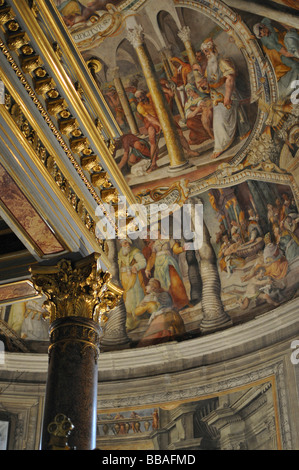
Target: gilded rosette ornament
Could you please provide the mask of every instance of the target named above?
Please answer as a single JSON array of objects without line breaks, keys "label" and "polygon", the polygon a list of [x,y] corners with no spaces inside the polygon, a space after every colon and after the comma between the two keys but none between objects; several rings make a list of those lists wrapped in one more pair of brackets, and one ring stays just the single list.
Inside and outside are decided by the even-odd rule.
[{"label": "gilded rosette ornament", "polygon": [[30,269],[34,286],[38,293],[45,295],[47,299],[44,303],[44,307],[47,312],[45,317],[50,319],[50,324],[58,319],[69,317],[77,317],[86,318],[92,320],[101,325],[108,317],[109,312],[117,306],[121,299],[123,290],[118,287],[111,282],[111,274],[98,269],[98,260],[101,255],[95,254],[74,263],[69,260],[62,260],[58,262],[56,266],[34,266]]}]

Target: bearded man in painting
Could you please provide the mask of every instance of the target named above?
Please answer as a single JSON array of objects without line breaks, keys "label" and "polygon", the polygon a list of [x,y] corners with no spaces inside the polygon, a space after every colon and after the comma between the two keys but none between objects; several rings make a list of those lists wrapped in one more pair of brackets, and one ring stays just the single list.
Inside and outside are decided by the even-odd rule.
[{"label": "bearded man in painting", "polygon": [[[203,42],[201,48],[207,59],[207,64],[205,72],[205,79],[200,83],[204,91],[208,86],[213,105],[213,126],[215,142],[214,151],[212,158],[217,158],[231,146],[235,138],[238,125],[238,118],[239,98],[236,91],[236,70],[234,65],[230,59],[226,59],[221,57],[213,40],[209,38]],[[242,119],[246,129],[240,129],[242,138],[249,129],[243,115]]]}]

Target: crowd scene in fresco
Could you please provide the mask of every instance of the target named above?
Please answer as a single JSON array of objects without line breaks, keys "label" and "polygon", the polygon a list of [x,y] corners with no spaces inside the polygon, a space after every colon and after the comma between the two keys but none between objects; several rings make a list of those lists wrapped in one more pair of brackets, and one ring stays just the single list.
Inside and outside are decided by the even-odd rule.
[{"label": "crowd scene in fresco", "polygon": [[[236,85],[237,69],[232,60],[221,56],[213,39],[209,38],[204,41],[200,50],[196,52],[197,63],[192,66],[187,62],[178,57],[172,57],[169,62],[169,69],[165,75],[160,78],[160,84],[166,102],[175,118],[174,122],[183,148],[187,157],[195,157],[200,155],[200,145],[209,140],[214,140],[213,159],[217,158],[227,150],[238,136],[242,139],[246,138],[250,132],[250,125],[243,105],[246,101],[241,95]],[[122,170],[126,164],[131,167],[142,160],[149,161],[147,173],[157,169],[157,160],[159,156],[159,142],[162,133],[162,129],[151,94],[139,87],[139,80],[135,77],[126,89],[129,100],[136,119],[141,125],[141,130],[148,139],[140,138],[128,132],[124,112],[121,106],[116,89],[112,86],[105,94],[109,104],[114,111],[119,124],[124,131],[124,135],[118,145],[125,150],[119,166]],[[178,107],[184,112],[179,114]]]},{"label": "crowd scene in fresco", "polygon": [[[236,200],[231,201],[231,208],[234,207],[230,217],[222,218],[216,238],[219,248],[218,255],[219,271],[229,279],[236,271],[241,278],[243,290],[235,289],[240,307],[245,310],[262,302],[274,307],[278,306],[282,301],[287,300],[291,291],[294,295],[298,288],[295,276],[296,268],[299,257],[299,214],[294,200],[290,194],[284,193],[267,205],[266,221],[262,221],[257,210],[251,207],[245,211],[236,209]],[[211,194],[210,193],[211,203],[216,211],[218,210]],[[287,280],[291,273],[293,273],[291,281]]]},{"label": "crowd scene in fresco", "polygon": [[[195,54],[197,63],[191,66],[189,62],[178,57],[172,57],[169,61],[170,68],[165,75],[160,77],[160,85],[172,113],[180,118],[174,121],[187,157],[199,156],[201,152],[200,145],[209,140],[214,140],[214,149],[210,158],[216,159],[232,146],[238,136],[241,141],[248,136],[251,128],[246,111],[246,106],[251,100],[242,94],[237,85],[238,69],[234,61],[219,54],[215,41],[211,38],[207,38]],[[119,124],[125,134],[119,142],[119,147],[124,149],[124,153],[119,163],[121,170],[126,165],[131,168],[142,160],[148,162],[147,173],[156,170],[160,152],[159,141],[163,131],[150,93],[138,88],[138,78],[134,78],[126,89],[132,110],[144,133],[149,138],[141,139],[128,132],[124,111],[121,106],[117,92],[112,86],[106,93],[107,99],[114,111]],[[283,31],[276,29],[268,18],[264,18],[261,22],[254,25],[253,31],[260,42],[273,67],[277,79],[280,101],[287,101],[294,90],[293,85],[294,81],[299,79],[299,38],[298,31],[290,27]],[[178,114],[177,103],[183,111],[183,116]]]}]

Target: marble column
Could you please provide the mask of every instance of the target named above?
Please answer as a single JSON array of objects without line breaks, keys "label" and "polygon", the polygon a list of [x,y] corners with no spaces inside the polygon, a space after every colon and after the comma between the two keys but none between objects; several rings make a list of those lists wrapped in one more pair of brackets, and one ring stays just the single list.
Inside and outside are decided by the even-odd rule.
[{"label": "marble column", "polygon": [[[199,328],[203,334],[213,332],[221,329],[225,329],[233,324],[230,318],[224,310],[221,298],[221,285],[215,252],[211,242],[211,237],[205,221],[203,219],[203,242],[200,249],[198,251],[200,258],[200,271],[202,283],[202,302],[203,318]],[[200,199],[195,197],[187,201],[192,204],[200,204],[202,203]]]},{"label": "marble column", "polygon": [[125,89],[119,73],[119,69],[117,66],[113,71],[114,83],[117,93],[119,97],[122,108],[123,108],[128,125],[132,134],[137,135],[139,134],[139,130],[137,125],[136,120],[131,108]]},{"label": "marble column", "polygon": [[41,445],[41,450],[60,450],[64,449],[91,450],[96,449],[97,399],[98,375],[98,360],[100,351],[101,323],[104,316],[117,305],[123,292],[111,283],[111,275],[98,270],[98,263],[99,255],[95,254],[74,263],[69,260],[61,260],[54,266],[35,266],[31,267],[32,281],[37,291],[47,297],[44,306],[48,313],[50,324],[49,332],[50,342],[48,354],[49,360]]},{"label": "marble column", "polygon": [[[197,60],[195,54],[191,41],[191,32],[190,27],[184,25],[178,33],[178,37],[180,38],[184,45],[187,54],[188,60],[191,66],[197,64]],[[193,70],[194,80],[195,78],[195,83],[197,83],[203,78],[201,74],[196,70]]]},{"label": "marble column", "polygon": [[160,85],[159,79],[156,73],[154,65],[144,41],[144,34],[142,26],[137,24],[134,27],[128,28],[127,36],[129,41],[135,49],[155,108],[164,136],[170,161],[170,171],[178,171],[189,166],[189,162],[186,159],[174,119]]}]

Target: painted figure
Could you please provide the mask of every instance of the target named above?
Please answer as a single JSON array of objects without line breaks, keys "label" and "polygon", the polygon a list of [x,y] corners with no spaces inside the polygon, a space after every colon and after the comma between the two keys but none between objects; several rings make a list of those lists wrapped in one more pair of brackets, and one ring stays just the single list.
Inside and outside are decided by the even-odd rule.
[{"label": "painted figure", "polygon": [[277,79],[279,88],[280,96],[283,99],[287,98],[294,90],[291,85],[293,81],[299,79],[299,63],[298,59],[299,36],[297,31],[293,30],[282,32],[273,27],[270,19],[264,18],[261,22],[256,24],[253,29],[256,36],[261,41],[264,51],[268,56],[273,66]]},{"label": "painted figure", "polygon": [[118,165],[120,169],[123,169],[126,164],[131,167],[142,160],[146,160],[151,163],[151,156],[150,145],[147,141],[136,136],[132,134],[126,134],[121,136],[118,143],[117,142],[118,147],[123,147],[124,153]]},{"label": "painted figure", "polygon": [[188,99],[185,105],[186,126],[190,129],[189,140],[189,145],[198,145],[200,144],[209,138],[214,139],[213,126],[213,110],[212,103],[208,95],[199,91],[192,84],[187,84],[185,88]]},{"label": "painted figure", "polygon": [[139,249],[132,246],[132,242],[130,239],[120,240],[121,248],[118,255],[118,260],[121,284],[124,290],[124,299],[127,315],[127,320],[126,325],[128,330],[135,329],[138,323],[135,316],[135,311],[138,305],[140,304],[144,297],[144,285],[141,270],[146,267],[146,261]]},{"label": "painted figure", "polygon": [[147,287],[148,294],[145,298],[141,306],[143,313],[147,313],[151,314],[147,329],[137,347],[142,347],[167,341],[174,340],[179,337],[182,337],[186,332],[183,320],[177,310],[173,308],[171,295],[161,287],[161,283],[156,279],[151,279]]},{"label": "painted figure", "polygon": [[152,269],[154,266],[154,278],[159,281],[163,289],[171,295],[174,307],[179,310],[189,305],[189,301],[183,281],[178,263],[172,254],[178,254],[183,252],[184,248],[180,247],[174,240],[161,240],[157,239],[152,246],[152,253],[147,263],[146,270],[146,275],[150,278]]},{"label": "painted figure", "polygon": [[[231,146],[236,136],[238,125],[242,120],[238,119],[239,97],[236,92],[236,69],[231,60],[222,58],[219,54],[213,39],[209,38],[203,42],[201,49],[207,57],[207,64],[205,72],[205,79],[203,79],[201,85],[203,91],[205,91],[207,84],[209,88],[211,99],[213,103],[213,123],[215,143],[212,158],[217,158]],[[244,137],[250,128],[246,126],[241,130],[241,136]]]}]

